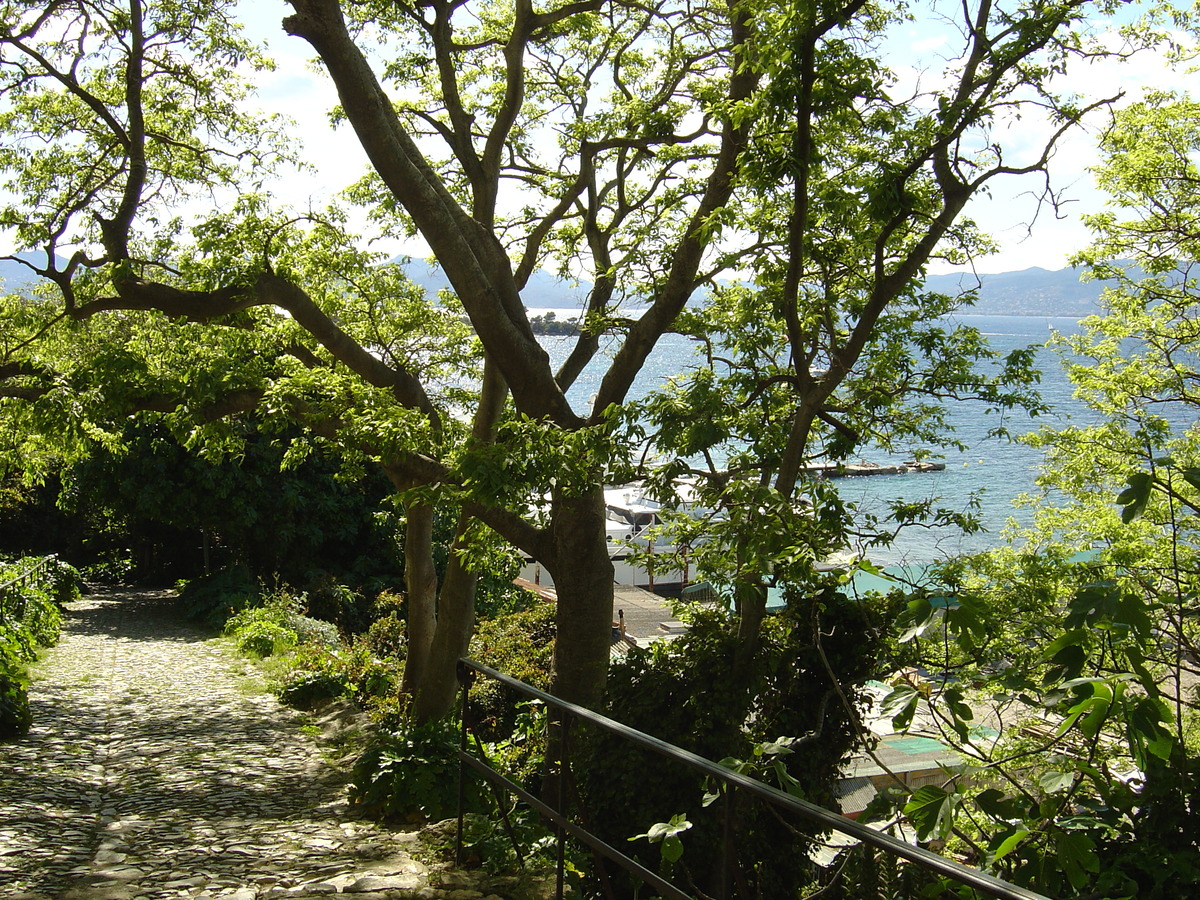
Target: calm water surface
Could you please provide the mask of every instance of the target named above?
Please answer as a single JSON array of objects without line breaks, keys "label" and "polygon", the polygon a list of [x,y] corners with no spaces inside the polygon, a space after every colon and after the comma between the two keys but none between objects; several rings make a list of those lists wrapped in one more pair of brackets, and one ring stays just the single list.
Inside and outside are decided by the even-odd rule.
[{"label": "calm water surface", "polygon": [[[997,543],[998,533],[1009,518],[1027,522],[1027,511],[1013,508],[1012,500],[1021,493],[1033,491],[1041,454],[1023,445],[986,436],[997,423],[996,415],[986,415],[982,405],[958,401],[950,411],[950,418],[960,438],[970,448],[967,452],[945,451],[945,472],[838,479],[841,495],[864,511],[882,514],[888,500],[938,498],[938,506],[965,511],[971,496],[978,493],[982,506],[980,513],[988,532],[967,537],[947,529],[938,532],[914,529],[902,536],[892,548],[872,551],[872,558],[881,563],[924,562],[950,554],[984,549]],[[1002,356],[1017,348],[1045,342],[1052,332],[1073,333],[1080,327],[1073,318],[1048,317],[964,316],[956,318],[979,329]],[[1041,394],[1053,412],[1035,420],[1022,413],[1012,413],[1005,424],[1014,435],[1048,424],[1086,418],[1087,412],[1072,396],[1072,388],[1053,353],[1040,349],[1037,361],[1042,372]],[[630,397],[641,397],[692,364],[696,345],[675,334],[663,338],[635,384]],[[600,360],[585,371],[568,396],[576,409],[583,411],[596,391],[608,360]],[[570,338],[544,337],[542,341],[556,363],[564,357],[570,346]],[[864,459],[881,463],[902,461],[904,457],[864,450]],[[572,313],[560,310],[560,317]]]}]

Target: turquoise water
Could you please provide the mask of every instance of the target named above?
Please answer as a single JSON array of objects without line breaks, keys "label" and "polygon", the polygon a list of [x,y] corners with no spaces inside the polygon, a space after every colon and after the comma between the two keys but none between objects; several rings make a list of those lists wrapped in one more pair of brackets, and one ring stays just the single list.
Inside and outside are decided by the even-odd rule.
[{"label": "turquoise water", "polygon": [[[1027,521],[1027,511],[1014,509],[1011,502],[1019,493],[1032,492],[1041,454],[1023,445],[986,436],[996,424],[996,415],[986,415],[983,405],[959,402],[950,409],[950,419],[963,442],[971,449],[967,452],[945,451],[944,472],[838,479],[837,484],[843,498],[856,505],[860,511],[882,514],[889,499],[916,500],[934,497],[940,506],[965,511],[972,493],[980,495],[980,514],[987,532],[967,537],[951,530],[931,531],[914,529],[901,536],[892,548],[871,551],[872,559],[885,564],[928,562],[952,554],[984,549],[997,543],[997,535],[1009,518]],[[961,321],[979,329],[1000,354],[1045,341],[1053,331],[1070,334],[1079,328],[1075,319],[1054,317],[958,316]],[[1052,352],[1041,350],[1038,363],[1043,373],[1040,391],[1052,413],[1037,419],[1013,412],[1005,424],[1014,435],[1048,424],[1086,418],[1087,413],[1072,396],[1072,389]],[[695,345],[678,335],[666,335],[636,381],[631,396],[638,398],[688,367],[694,359]],[[567,397],[581,413],[597,389],[607,361],[602,360],[587,369]],[[547,337],[542,340],[555,362],[566,356],[570,339]],[[903,457],[864,450],[863,458],[880,463],[903,461]]]}]

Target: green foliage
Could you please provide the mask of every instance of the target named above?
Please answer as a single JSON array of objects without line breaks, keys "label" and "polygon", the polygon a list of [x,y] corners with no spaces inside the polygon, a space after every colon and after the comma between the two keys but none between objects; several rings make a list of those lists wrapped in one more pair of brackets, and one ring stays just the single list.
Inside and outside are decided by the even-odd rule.
[{"label": "green foliage", "polygon": [[654,823],[647,832],[629,837],[629,841],[645,839],[651,844],[659,844],[664,874],[668,872],[683,855],[684,847],[680,835],[693,827],[684,814],[677,814],[666,822]]},{"label": "green foliage", "polygon": [[375,654],[402,660],[406,656],[407,640],[407,624],[393,614],[374,620],[369,627],[364,637],[367,646]]},{"label": "green foliage", "polygon": [[264,596],[261,606],[252,606],[233,613],[225,623],[224,632],[233,638],[241,652],[260,657],[266,657],[281,654],[300,644],[314,645],[331,649],[338,647],[340,640],[336,626],[302,615],[306,595],[293,595],[282,588]]},{"label": "green foliage", "polygon": [[282,653],[294,647],[298,641],[298,637],[294,631],[279,622],[252,619],[240,623],[230,630],[239,651],[248,655],[267,657]]},{"label": "green foliage", "polygon": [[85,585],[81,574],[75,567],[56,557],[53,561],[51,572],[51,583],[48,589],[55,602],[60,606],[80,599]]},{"label": "green foliage", "polygon": [[[822,650],[848,697],[856,695],[854,685],[871,674],[879,647],[867,637],[876,629],[867,610],[829,590],[807,594],[793,590],[788,611],[763,622],[759,651],[745,676],[737,668],[739,642],[724,614],[701,609],[686,611],[690,629],[675,640],[630,655],[609,674],[609,711],[618,720],[708,758],[725,760],[728,766],[762,776],[819,803],[833,804],[831,786],[857,734],[850,712],[843,707],[821,657]],[[588,733],[575,769],[596,831],[609,842],[618,843],[682,814],[692,826],[683,842],[687,848],[679,862],[692,882],[706,890],[718,879],[723,820],[709,786],[700,776],[648,752],[634,750],[613,736]],[[740,803],[735,818],[737,861],[743,876],[767,897],[794,890],[813,876],[812,868],[804,852],[804,825],[782,821],[755,803]],[[654,854],[641,858],[652,869],[662,861],[657,847]]]},{"label": "green foliage", "polygon": [[74,599],[78,592],[78,577],[71,568],[53,558],[35,559],[30,558],[7,564],[0,562],[0,741],[15,738],[27,732],[33,721],[28,699],[25,666],[36,658],[38,648],[53,646],[59,639],[62,623],[58,597]]},{"label": "green foliage", "polygon": [[182,585],[179,594],[179,603],[182,611],[187,617],[216,630],[223,630],[229,617],[259,602],[259,588],[248,569],[241,566],[231,566],[209,575],[190,580]]},{"label": "green foliage", "polygon": [[321,700],[341,696],[351,696],[359,706],[387,727],[402,709],[398,710],[401,666],[396,659],[376,654],[365,639],[359,638],[350,643],[332,647],[324,643],[301,643],[284,661],[287,670],[279,677],[279,691],[282,702],[301,708],[311,708]]},{"label": "green foliage", "polygon": [[59,504],[74,515],[83,535],[84,553],[96,557],[115,550],[128,558],[131,547],[137,551],[125,571],[105,573],[108,577],[175,578],[201,572],[207,557],[213,567],[241,564],[259,579],[276,578],[305,587],[316,615],[358,631],[366,624],[353,599],[338,594],[337,582],[361,583],[372,576],[398,577],[398,563],[388,521],[379,517],[381,503],[391,489],[377,469],[348,475],[349,459],[329,446],[310,447],[303,455],[291,453],[302,441],[296,431],[270,421],[243,419],[224,428],[225,453],[220,455],[185,443],[166,423],[134,419],[121,430],[118,450],[94,445],[86,457],[63,470]]},{"label": "green foliage", "polygon": [[[1171,896],[1167,885],[1190,885],[1196,873],[1187,860],[1200,809],[1187,799],[1191,784],[1179,777],[1194,767],[1195,746],[1180,742],[1179,715],[1192,716],[1164,680],[1160,624],[1163,610],[1117,570],[1096,561],[1071,563],[1035,547],[1020,555],[998,552],[967,565],[955,599],[931,617],[936,626],[907,632],[921,651],[916,664],[949,674],[918,688],[901,684],[888,700],[896,727],[908,728],[918,708],[933,721],[941,739],[957,747],[971,765],[941,786],[925,786],[899,803],[922,839],[959,839],[981,864],[1012,880],[1051,895],[1098,890],[1104,895]],[[1148,866],[1143,849],[1150,844],[1162,853]],[[1001,729],[999,734],[978,728],[977,718]]]},{"label": "green foliage", "polygon": [[[379,736],[354,766],[350,800],[372,817],[409,822],[436,821],[453,816],[457,809],[458,786],[457,729],[453,723],[443,721],[417,725],[407,724],[395,731]],[[478,809],[483,798],[479,782],[468,775],[467,789],[472,809]]]},{"label": "green foliage", "polygon": [[311,709],[322,701],[343,696],[349,693],[349,681],[342,672],[296,668],[288,672],[279,691],[280,700],[287,705],[301,709]]},{"label": "green foliage", "polygon": [[[481,621],[472,640],[471,656],[478,661],[542,690],[550,690],[554,648],[556,604],[535,599],[526,610]],[[472,689],[473,726],[484,741],[504,740],[512,735],[520,714],[522,699],[513,696],[495,681],[483,680]]]},{"label": "green foliage", "polygon": [[24,647],[16,642],[5,628],[0,630],[0,741],[10,740],[19,737],[28,731],[33,721],[27,694],[27,679],[24,673]]}]

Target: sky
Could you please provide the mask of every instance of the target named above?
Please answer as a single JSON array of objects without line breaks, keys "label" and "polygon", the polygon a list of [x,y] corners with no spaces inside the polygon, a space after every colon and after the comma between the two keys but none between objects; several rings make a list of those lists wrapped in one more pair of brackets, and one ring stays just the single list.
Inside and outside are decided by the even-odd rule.
[{"label": "sky", "polygon": [[[1066,201],[1060,211],[1038,206],[1036,195],[1042,183],[1037,175],[1009,179],[988,196],[976,197],[965,211],[1000,243],[1001,251],[976,263],[979,272],[1003,272],[1035,267],[1057,269],[1067,265],[1070,255],[1086,247],[1090,236],[1079,215],[1103,208],[1103,197],[1094,187],[1090,170],[1098,161],[1094,139],[1108,117],[1101,112],[1083,129],[1062,144],[1052,163],[1053,185]],[[308,63],[312,53],[306,42],[285,34],[279,23],[291,10],[282,0],[260,0],[243,6],[242,18],[250,36],[265,42],[277,63],[276,71],[264,77],[260,94],[264,106],[294,118],[306,155],[316,167],[316,176],[298,180],[289,192],[294,202],[305,198],[319,204],[366,170],[367,160],[348,126],[332,128],[324,114],[337,99],[328,80]],[[1140,96],[1146,86],[1163,87],[1180,77],[1169,72],[1161,58],[1148,53],[1123,62],[1107,61],[1077,64],[1068,73],[1069,88],[1094,97],[1125,93],[1127,100]],[[924,23],[907,25],[895,32],[896,68],[903,82],[953,47],[949,35]],[[1002,137],[1018,159],[1021,150],[1037,147],[1050,125],[1033,115],[1009,127]],[[424,256],[423,245],[395,243],[380,247],[387,252]],[[933,272],[950,270],[941,264]]]},{"label": "sky", "polygon": [[[290,176],[282,183],[280,192],[294,207],[321,206],[367,170],[367,159],[348,125],[332,126],[327,115],[337,98],[328,78],[309,62],[314,53],[306,42],[283,32],[281,21],[292,9],[281,0],[256,0],[239,4],[239,15],[249,37],[264,44],[276,64],[275,71],[261,74],[257,101],[264,110],[279,113],[295,122],[294,134],[312,171]],[[1034,196],[1041,184],[1037,177],[1009,179],[990,196],[975,198],[965,212],[1001,243],[1001,252],[978,261],[975,268],[983,273],[1019,270],[1035,266],[1057,270],[1088,243],[1088,232],[1079,219],[1081,213],[1099,211],[1104,200],[1094,187],[1089,169],[1096,164],[1095,135],[1107,119],[1101,114],[1063,144],[1052,164],[1055,186],[1067,201],[1058,217],[1049,207],[1039,210]],[[1145,54],[1124,63],[1108,61],[1078,65],[1068,73],[1070,87],[1084,85],[1091,96],[1109,96],[1123,91],[1133,99],[1148,85],[1162,88],[1180,77],[1169,73],[1160,58]],[[914,79],[953,47],[950,35],[924,22],[896,29],[894,67],[902,80]],[[1021,149],[1036,147],[1048,128],[1047,123],[1032,115],[1011,126],[1002,137],[1018,159]],[[422,244],[382,239],[375,247],[391,256],[403,253],[420,257],[428,252]],[[945,265],[932,268],[934,273],[948,270]]]}]

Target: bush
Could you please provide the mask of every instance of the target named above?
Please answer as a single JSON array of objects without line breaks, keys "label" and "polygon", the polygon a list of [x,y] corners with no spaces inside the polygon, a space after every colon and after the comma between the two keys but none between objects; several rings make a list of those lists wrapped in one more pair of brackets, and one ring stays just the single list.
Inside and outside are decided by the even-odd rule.
[{"label": "bush", "polygon": [[[789,595],[789,610],[764,620],[754,661],[742,671],[735,666],[739,647],[735,630],[724,614],[707,610],[691,614],[689,630],[673,642],[634,652],[609,670],[608,713],[624,723],[708,758],[769,774],[766,779],[822,805],[833,806],[832,784],[839,776],[842,758],[855,742],[855,729],[823,665],[826,657],[853,703],[854,686],[873,673],[881,643],[866,610],[830,591],[815,591],[811,597]],[[582,728],[574,744],[579,753],[575,769],[595,833],[611,844],[627,846],[628,839],[682,812],[693,825],[682,840],[686,851],[679,863],[704,891],[717,885],[723,822],[720,810],[706,805],[704,779],[682,765],[634,747],[609,733]],[[790,895],[812,875],[812,865],[804,851],[803,826],[778,819],[760,806],[745,802],[735,820],[738,863],[753,892],[765,897]],[[660,846],[638,841],[632,853],[651,869],[659,865]]]},{"label": "bush", "polygon": [[215,630],[222,630],[231,616],[241,611],[260,604],[259,589],[247,568],[240,566],[232,566],[209,575],[179,583],[178,605],[186,617]]},{"label": "bush", "polygon": [[288,673],[279,694],[281,702],[298,709],[310,709],[323,700],[332,699],[347,694],[351,688],[344,674],[338,672],[303,669],[295,669]]},{"label": "bush", "polygon": [[[350,799],[372,817],[407,822],[437,821],[455,815],[457,810],[459,764],[457,759],[458,735],[454,722],[443,721],[417,725],[406,724],[397,730],[377,738],[356,763],[353,772]],[[475,810],[480,809],[483,797],[479,779],[469,776],[467,784],[468,807]]]},{"label": "bush", "polygon": [[245,622],[237,627],[233,633],[239,652],[263,658],[280,654],[297,645],[298,638],[295,632],[276,622],[262,619]]},{"label": "bush", "polygon": [[9,740],[25,734],[31,726],[32,718],[26,688],[27,682],[24,673],[22,648],[0,631],[0,740]]},{"label": "bush", "polygon": [[[495,619],[480,622],[471,644],[471,655],[478,661],[542,690],[550,690],[555,632],[555,604],[538,599],[528,609]],[[497,682],[485,679],[478,682],[471,692],[475,728],[484,741],[502,741],[512,736],[524,697],[515,696]]]},{"label": "bush", "polygon": [[[32,723],[32,718],[27,693],[25,665],[36,657],[37,647],[48,647],[57,643],[61,632],[62,616],[55,599],[60,592],[57,588],[58,568],[53,559],[41,583],[23,582],[11,585],[0,592],[0,739],[11,739],[27,732]],[[4,583],[26,571],[31,559],[14,566],[0,566],[0,583]]]},{"label": "bush", "polygon": [[49,592],[54,601],[61,606],[80,599],[85,585],[81,573],[73,566],[55,557],[52,563]]},{"label": "bush", "polygon": [[368,629],[365,638],[366,646],[376,655],[389,657],[397,659],[405,659],[407,651],[407,643],[406,624],[394,615],[388,615],[373,622]]},{"label": "bush", "polygon": [[300,645],[290,660],[290,670],[283,676],[280,691],[281,701],[298,708],[309,708],[319,700],[346,695],[354,696],[362,708],[374,714],[379,706],[390,708],[396,704],[400,672],[395,661],[375,656],[362,640],[331,650],[315,645]]},{"label": "bush", "polygon": [[369,610],[372,604],[363,595],[340,583],[328,572],[317,572],[309,577],[304,584],[303,594],[308,615],[320,620],[331,623],[346,633],[361,633],[367,628],[369,621]]}]

